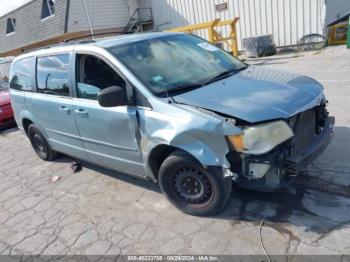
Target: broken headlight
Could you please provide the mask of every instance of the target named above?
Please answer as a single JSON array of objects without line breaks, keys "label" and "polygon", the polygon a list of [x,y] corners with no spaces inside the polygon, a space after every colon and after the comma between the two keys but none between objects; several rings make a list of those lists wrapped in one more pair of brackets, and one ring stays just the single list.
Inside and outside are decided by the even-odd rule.
[{"label": "broken headlight", "polygon": [[293,132],[286,122],[282,121],[276,121],[274,122],[266,123],[248,127],[244,128],[242,133],[239,135],[227,136],[228,139],[237,152],[242,152],[247,154],[251,154],[258,155],[267,153],[278,145],[294,136]]}]

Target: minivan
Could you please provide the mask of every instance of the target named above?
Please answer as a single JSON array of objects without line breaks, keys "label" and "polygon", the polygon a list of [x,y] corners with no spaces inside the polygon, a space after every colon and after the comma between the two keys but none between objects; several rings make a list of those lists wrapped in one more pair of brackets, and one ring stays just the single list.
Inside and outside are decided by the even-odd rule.
[{"label": "minivan", "polygon": [[182,33],[155,32],[120,36],[62,44],[20,55],[13,62],[10,75],[11,98],[17,124],[25,132],[38,156],[44,160],[52,160],[60,153],[101,166],[158,182],[161,190],[172,204],[184,212],[193,215],[209,215],[222,211],[229,197],[234,183],[242,187],[265,192],[273,192],[289,185],[302,169],[325,149],[333,137],[335,120],[326,112],[327,101],[323,93],[323,87],[316,81],[308,77],[281,71],[249,66],[218,47],[198,37]]}]

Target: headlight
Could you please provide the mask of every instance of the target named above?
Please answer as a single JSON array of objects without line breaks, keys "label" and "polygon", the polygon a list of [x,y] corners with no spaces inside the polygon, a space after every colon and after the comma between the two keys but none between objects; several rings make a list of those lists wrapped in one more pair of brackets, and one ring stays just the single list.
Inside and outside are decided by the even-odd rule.
[{"label": "headlight", "polygon": [[285,121],[276,121],[276,122],[272,122],[249,127],[245,128],[242,134],[227,137],[230,142],[236,151],[245,153],[250,154],[256,154],[254,155],[264,154],[270,151],[275,147],[285,141],[294,136],[293,132]]}]

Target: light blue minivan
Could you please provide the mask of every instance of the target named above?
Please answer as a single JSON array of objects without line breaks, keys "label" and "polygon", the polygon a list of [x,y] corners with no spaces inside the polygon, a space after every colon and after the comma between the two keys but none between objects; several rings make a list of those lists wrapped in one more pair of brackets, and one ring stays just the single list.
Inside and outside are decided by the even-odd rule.
[{"label": "light blue minivan", "polygon": [[185,213],[196,215],[209,215],[220,211],[225,205],[232,189],[232,182],[244,187],[261,191],[275,191],[289,184],[307,164],[320,154],[328,146],[334,132],[334,118],[328,116],[322,85],[313,79],[291,73],[249,66],[224,51],[200,38],[182,33],[147,33],[121,36],[67,44],[46,48],[19,56],[13,62],[10,75],[11,98],[17,124],[27,135],[36,153],[44,160],[51,160],[61,153],[98,165],[159,182],[161,190],[174,205]]}]

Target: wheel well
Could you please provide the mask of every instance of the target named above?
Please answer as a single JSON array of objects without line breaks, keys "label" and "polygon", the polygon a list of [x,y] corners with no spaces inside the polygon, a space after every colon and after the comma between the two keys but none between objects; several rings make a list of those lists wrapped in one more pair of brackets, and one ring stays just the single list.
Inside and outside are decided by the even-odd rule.
[{"label": "wheel well", "polygon": [[22,124],[24,131],[25,129],[26,135],[28,130],[29,125],[33,123],[32,121],[26,118],[25,117],[22,121]]},{"label": "wheel well", "polygon": [[148,162],[149,162],[150,167],[155,178],[158,178],[159,170],[161,166],[164,161],[173,151],[178,150],[178,148],[172,146],[166,145],[158,145],[151,151]]}]

